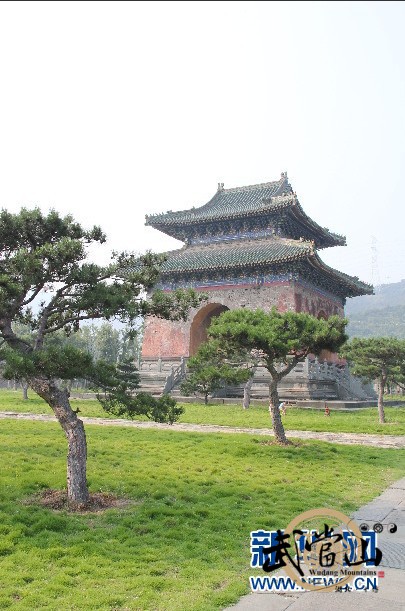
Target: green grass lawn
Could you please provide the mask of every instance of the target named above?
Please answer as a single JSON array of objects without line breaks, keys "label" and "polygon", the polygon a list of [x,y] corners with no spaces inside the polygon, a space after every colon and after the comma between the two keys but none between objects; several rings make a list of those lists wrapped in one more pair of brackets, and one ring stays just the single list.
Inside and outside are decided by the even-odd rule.
[{"label": "green grass lawn", "polygon": [[[0,389],[0,411],[9,411],[23,413],[48,414],[53,414],[52,410],[45,401],[30,389],[28,391],[29,400],[25,401],[22,398],[22,391],[18,390],[16,391]],[[104,411],[99,402],[95,399],[71,399],[71,404],[74,409],[80,408],[80,416],[111,418],[115,418],[115,416],[111,415]]]},{"label": "green grass lawn", "polygon": [[[332,411],[330,417],[325,417],[323,411],[317,410],[294,408],[287,408],[287,414],[283,418],[285,429],[298,430],[343,432],[351,432],[398,435],[405,434],[405,408],[395,407],[385,409],[387,422],[383,425],[378,423],[377,407],[351,412],[344,412]],[[268,409],[264,406],[256,406],[244,411],[240,405],[222,405],[184,404],[185,412],[180,418],[181,422],[255,428],[270,428],[271,424]],[[53,413],[48,405],[31,391],[29,391],[30,400],[23,402],[21,391],[12,391],[0,390],[0,411],[7,411],[41,413]],[[81,408],[80,415],[91,417],[113,417],[105,412],[97,401],[92,399],[80,400],[72,399],[72,406]]]},{"label": "green grass lawn", "polygon": [[[287,413],[282,418],[285,429],[296,430],[343,432],[374,433],[398,435],[405,434],[405,408],[385,408],[387,422],[383,425],[379,424],[377,408],[369,408],[351,412],[331,411],[330,417],[325,417],[323,411],[312,409],[287,407]],[[263,428],[271,428],[271,422],[267,406],[257,406],[251,407],[247,410],[243,410],[241,406],[225,405],[213,405],[185,404],[185,412],[181,418],[181,422],[191,422],[203,424],[214,424],[240,427]]]},{"label": "green grass lawn", "polygon": [[389,484],[404,475],[405,451],[329,444],[311,441],[284,448],[266,444],[266,438],[247,435],[207,435],[154,430],[124,429],[86,425],[89,449],[88,475],[91,491],[109,491],[133,501],[126,509],[112,509],[100,514],[71,515],[25,504],[23,500],[44,488],[62,488],[65,484],[66,443],[57,423],[4,420],[0,421],[1,466],[0,484],[0,608],[64,610],[195,610],[206,611],[223,608],[248,591],[248,575],[263,573],[250,568],[249,537],[250,530],[283,528],[295,515],[308,509],[325,506],[349,513],[378,494]]}]

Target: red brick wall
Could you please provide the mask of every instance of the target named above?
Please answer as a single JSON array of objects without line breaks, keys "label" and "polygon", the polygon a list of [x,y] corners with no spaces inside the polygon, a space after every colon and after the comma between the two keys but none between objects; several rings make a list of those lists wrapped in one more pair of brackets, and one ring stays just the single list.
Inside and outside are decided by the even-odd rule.
[{"label": "red brick wall", "polygon": [[[146,358],[173,357],[190,356],[190,332],[193,319],[203,308],[207,308],[207,316],[212,307],[206,306],[213,303],[228,309],[244,307],[255,309],[261,308],[268,312],[274,305],[281,312],[290,311],[307,312],[315,316],[323,314],[327,317],[333,314],[343,315],[343,306],[336,300],[325,296],[313,289],[298,282],[275,282],[267,285],[231,287],[227,288],[217,287],[203,290],[209,295],[209,301],[198,310],[192,310],[187,321],[170,322],[153,317],[147,319],[143,343],[142,356]],[[194,339],[192,343],[192,350],[194,354],[199,336],[193,326]],[[204,316],[201,321],[201,339],[204,335]]]},{"label": "red brick wall", "polygon": [[[295,296],[296,312],[306,312],[317,317],[325,317],[327,318],[332,315],[344,316],[344,310],[343,305],[339,302],[338,298],[335,299],[327,297],[318,292],[315,288],[312,289],[297,282],[295,284]],[[326,350],[321,352],[318,358],[322,361],[335,362],[341,362],[336,354]]]},{"label": "red brick wall", "polygon": [[[245,306],[252,309],[262,308],[268,310],[275,305],[280,311],[294,310],[294,290],[290,283],[280,283],[255,287],[249,286],[225,288],[219,287],[203,290],[209,297],[208,302],[198,310],[192,310],[187,321],[172,322],[159,319],[155,317],[150,317],[146,321],[142,352],[143,358],[175,357],[190,356],[190,332],[193,319],[200,310],[210,304],[217,304],[227,309],[233,309]],[[204,337],[204,329],[202,328],[200,337]],[[193,354],[196,348],[195,341],[192,350]],[[212,308],[207,307],[207,313]],[[204,327],[204,320],[200,325]]]},{"label": "red brick wall", "polygon": [[296,282],[294,287],[295,311],[300,312],[305,312],[317,317],[324,315],[328,318],[330,316],[334,314],[342,316],[344,315],[344,309],[338,298],[328,297],[317,291],[316,289],[305,286],[298,282]]},{"label": "red brick wall", "polygon": [[142,357],[151,357],[155,358],[162,357],[175,357],[188,356],[189,352],[189,324],[182,322],[172,322],[154,317],[151,317],[146,320],[142,351]]}]

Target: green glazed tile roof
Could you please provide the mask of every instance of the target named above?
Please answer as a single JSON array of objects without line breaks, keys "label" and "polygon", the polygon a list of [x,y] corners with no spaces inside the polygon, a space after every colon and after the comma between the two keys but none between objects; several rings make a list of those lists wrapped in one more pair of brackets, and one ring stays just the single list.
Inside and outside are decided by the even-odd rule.
[{"label": "green glazed tile roof", "polygon": [[211,200],[206,204],[198,208],[193,208],[185,211],[171,212],[147,216],[147,220],[146,224],[153,225],[163,224],[167,225],[174,224],[195,223],[208,220],[213,220],[255,212],[261,207],[261,200],[275,196],[291,190],[285,177],[277,181],[244,187],[228,189],[219,188],[217,192]]},{"label": "green glazed tile roof", "polygon": [[331,289],[335,288],[336,293],[348,296],[355,296],[365,294],[372,294],[373,288],[358,279],[338,271],[326,265],[317,255],[314,244],[310,242],[290,240],[276,236],[270,239],[262,240],[247,240],[243,242],[198,246],[189,246],[167,253],[167,260],[162,264],[161,271],[162,279],[169,277],[181,277],[204,273],[209,274],[221,269],[226,274],[228,270],[260,268],[270,270],[275,267],[292,262],[298,269],[301,265],[319,278],[323,278],[321,284],[327,283]]},{"label": "green glazed tile roof", "polygon": [[191,246],[167,253],[167,259],[161,268],[162,274],[188,272],[207,270],[245,267],[255,265],[271,264],[304,259],[315,252],[312,243],[289,240],[276,237],[272,239],[247,241],[243,242],[198,246]]},{"label": "green glazed tile roof", "polygon": [[[217,223],[218,229],[221,221],[228,221],[234,219],[245,219],[251,217],[265,216],[274,218],[283,216],[282,224],[286,229],[288,235],[293,238],[303,237],[308,240],[314,239],[318,247],[324,247],[345,244],[345,237],[332,233],[327,229],[321,227],[306,215],[301,206],[289,183],[286,175],[282,174],[281,180],[244,187],[225,189],[220,185],[216,194],[208,203],[198,208],[175,212],[169,212],[146,216],[146,224],[185,242],[185,227],[193,227],[210,223]],[[299,235],[293,235],[289,230],[295,233],[300,230]],[[296,229],[291,228],[291,222]]]}]

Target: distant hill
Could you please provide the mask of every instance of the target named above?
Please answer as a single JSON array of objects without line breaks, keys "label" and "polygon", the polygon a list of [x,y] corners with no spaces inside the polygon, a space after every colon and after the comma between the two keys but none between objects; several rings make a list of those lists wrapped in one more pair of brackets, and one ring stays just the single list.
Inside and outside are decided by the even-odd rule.
[{"label": "distant hill", "polygon": [[405,280],[400,281],[402,282],[383,285],[379,288],[375,295],[369,295],[348,299],[345,308],[346,315],[349,320],[347,331],[350,336],[365,337],[388,336],[394,336],[400,338],[405,339]]}]

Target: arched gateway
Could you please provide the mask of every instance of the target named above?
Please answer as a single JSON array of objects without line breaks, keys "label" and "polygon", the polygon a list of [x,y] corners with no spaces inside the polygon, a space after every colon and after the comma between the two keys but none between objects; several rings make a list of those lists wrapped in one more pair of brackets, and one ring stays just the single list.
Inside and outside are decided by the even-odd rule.
[{"label": "arched gateway", "polygon": [[215,303],[209,303],[209,304],[201,308],[194,317],[191,324],[190,335],[190,347],[189,352],[191,356],[195,355],[200,345],[207,340],[207,330],[213,318],[219,315],[223,312],[229,309],[229,308],[223,305]]},{"label": "arched gateway", "polygon": [[337,245],[345,245],[345,238],[321,227],[306,215],[288,181],[286,173],[282,173],[280,180],[241,188],[225,189],[221,183],[215,196],[204,206],[184,211],[152,215],[146,218],[146,224],[184,242],[184,248],[169,253],[161,269],[159,288],[165,291],[191,287],[208,295],[208,302],[201,309],[191,311],[187,322],[172,322],[151,318],[146,321],[142,358],[150,364],[163,361],[172,366],[183,357],[193,355],[206,337],[206,331],[212,317],[227,309],[243,307],[268,310],[274,306],[280,311],[307,312],[315,316],[327,317],[333,314],[343,315],[345,298],[372,293],[372,288],[357,279],[341,273],[324,264],[318,254],[318,250]]}]

